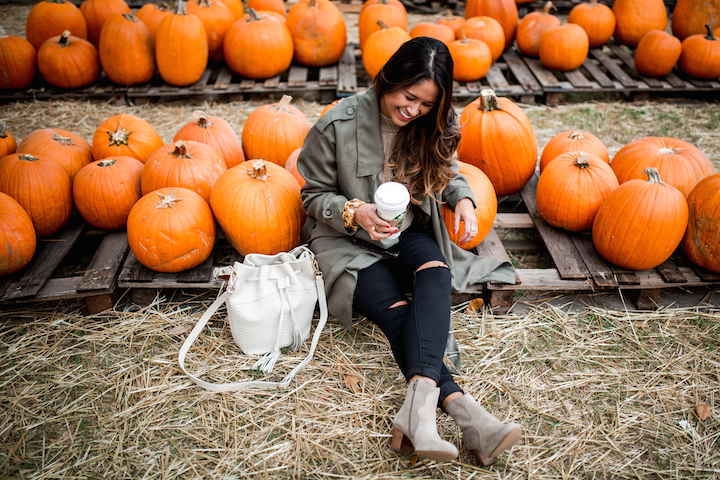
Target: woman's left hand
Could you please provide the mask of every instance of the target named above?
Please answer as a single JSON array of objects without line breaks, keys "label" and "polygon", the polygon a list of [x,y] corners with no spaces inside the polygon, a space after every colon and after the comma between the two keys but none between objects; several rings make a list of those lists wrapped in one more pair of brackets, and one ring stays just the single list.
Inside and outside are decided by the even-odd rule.
[{"label": "woman's left hand", "polygon": [[464,224],[464,231],[459,243],[463,244],[473,239],[477,235],[478,225],[478,221],[476,217],[472,201],[468,198],[464,198],[456,204],[454,212],[454,220],[453,233],[455,234],[459,231],[461,220]]}]

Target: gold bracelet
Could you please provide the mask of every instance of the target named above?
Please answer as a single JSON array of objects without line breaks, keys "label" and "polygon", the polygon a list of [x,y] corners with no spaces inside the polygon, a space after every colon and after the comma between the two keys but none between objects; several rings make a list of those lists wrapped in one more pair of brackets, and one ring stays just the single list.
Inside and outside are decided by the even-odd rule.
[{"label": "gold bracelet", "polygon": [[358,226],[355,221],[355,212],[354,208],[356,208],[367,202],[355,198],[347,202],[346,202],[343,208],[342,218],[346,229],[350,229],[354,232],[357,231]]}]

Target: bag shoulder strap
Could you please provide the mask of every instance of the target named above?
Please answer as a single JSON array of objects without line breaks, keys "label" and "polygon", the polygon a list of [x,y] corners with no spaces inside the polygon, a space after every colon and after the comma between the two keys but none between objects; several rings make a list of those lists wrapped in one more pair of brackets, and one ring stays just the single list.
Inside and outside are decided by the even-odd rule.
[{"label": "bag shoulder strap", "polygon": [[320,312],[320,317],[314,333],[309,353],[298,365],[279,382],[263,381],[249,381],[221,384],[206,382],[189,373],[185,366],[185,357],[194,342],[209,320],[223,303],[232,295],[232,291],[226,291],[214,301],[192,330],[180,350],[178,361],[183,372],[198,385],[208,390],[216,392],[224,392],[246,388],[272,388],[276,389],[285,388],[290,384],[295,375],[305,367],[312,359],[323,329],[327,321],[328,314],[323,277],[319,275],[315,276]]}]

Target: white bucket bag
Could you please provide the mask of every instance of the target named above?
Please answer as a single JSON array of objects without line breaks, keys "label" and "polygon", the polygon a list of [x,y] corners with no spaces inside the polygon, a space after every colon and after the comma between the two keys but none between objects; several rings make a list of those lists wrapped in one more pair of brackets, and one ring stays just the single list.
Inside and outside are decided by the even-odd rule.
[{"label": "white bucket bag", "polygon": [[[213,275],[217,278],[228,278],[227,290],[211,305],[195,326],[181,348],[178,359],[181,368],[197,385],[212,391],[221,392],[250,387],[275,388],[286,388],[295,375],[307,365],[312,358],[328,316],[323,277],[315,260],[314,254],[304,245],[275,255],[247,254],[242,263],[238,262],[231,266],[216,268]],[[245,355],[263,355],[253,366],[267,373],[271,372],[281,354],[280,349],[287,346],[297,351],[309,336],[315,305],[319,302],[320,317],[314,333],[309,353],[298,365],[279,382],[265,381],[250,381],[222,384],[206,382],[189,373],[185,366],[185,357],[194,342],[209,320],[225,301],[233,340]]]}]

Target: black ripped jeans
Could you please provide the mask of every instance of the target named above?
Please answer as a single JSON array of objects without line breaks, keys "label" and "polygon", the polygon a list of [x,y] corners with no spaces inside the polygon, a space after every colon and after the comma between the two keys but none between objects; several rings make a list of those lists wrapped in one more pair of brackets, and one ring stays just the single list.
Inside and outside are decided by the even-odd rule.
[{"label": "black ripped jeans", "polygon": [[[451,271],[444,266],[427,268],[417,271],[425,263],[435,261],[446,263],[440,248],[430,236],[414,226],[402,233],[399,242],[399,257],[382,260],[359,272],[353,302],[353,308],[379,326],[389,340],[393,354],[407,381],[416,375],[432,378],[440,387],[439,407],[447,396],[455,392],[462,392],[443,362],[443,358],[450,325],[451,291]],[[408,301],[407,293],[412,293],[412,300],[406,305],[390,307],[400,301]]]}]

